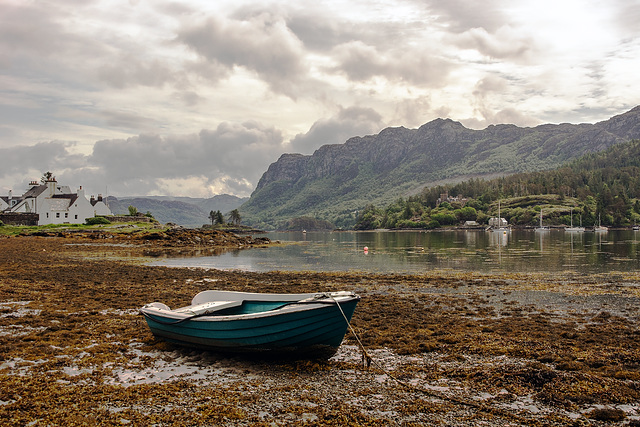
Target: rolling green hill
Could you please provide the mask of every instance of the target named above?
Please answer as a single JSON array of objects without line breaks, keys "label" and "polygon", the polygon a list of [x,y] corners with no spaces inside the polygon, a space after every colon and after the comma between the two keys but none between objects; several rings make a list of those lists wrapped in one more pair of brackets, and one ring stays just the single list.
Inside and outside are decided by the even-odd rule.
[{"label": "rolling green hill", "polygon": [[360,211],[366,206],[384,206],[399,198],[419,194],[424,188],[446,183],[454,183],[473,178],[489,178],[522,172],[549,170],[589,153],[600,152],[614,145],[640,137],[640,106],[625,113],[595,124],[577,124],[542,125],[531,128],[521,128],[514,125],[493,125],[481,130],[471,130],[452,120],[437,119],[416,129],[388,128],[375,135],[351,138],[343,144],[325,145],[309,156],[297,154],[284,154],[264,173],[251,197],[240,209],[244,223],[260,228],[269,229],[280,228],[292,218],[307,216],[329,221],[339,227],[352,228]]},{"label": "rolling green hill", "polygon": [[128,214],[128,206],[135,206],[140,213],[150,212],[160,223],[173,223],[188,227],[199,227],[210,222],[209,212],[219,210],[225,214],[238,207],[248,199],[224,194],[205,199],[201,198],[159,196],[131,197],[124,197],[118,198],[110,196],[107,200],[111,211],[115,214]]}]

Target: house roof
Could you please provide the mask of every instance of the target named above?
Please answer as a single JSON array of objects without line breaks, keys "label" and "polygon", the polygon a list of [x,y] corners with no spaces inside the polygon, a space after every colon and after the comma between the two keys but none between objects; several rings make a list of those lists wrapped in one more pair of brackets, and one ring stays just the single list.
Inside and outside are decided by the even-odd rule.
[{"label": "house roof", "polygon": [[50,205],[53,210],[66,210],[78,199],[78,195],[73,193],[69,194],[58,194],[54,195],[50,198],[51,200]]},{"label": "house roof", "polygon": [[48,187],[47,186],[47,185],[39,185],[33,187],[26,192],[22,197],[24,199],[31,197],[36,197],[43,193]]}]

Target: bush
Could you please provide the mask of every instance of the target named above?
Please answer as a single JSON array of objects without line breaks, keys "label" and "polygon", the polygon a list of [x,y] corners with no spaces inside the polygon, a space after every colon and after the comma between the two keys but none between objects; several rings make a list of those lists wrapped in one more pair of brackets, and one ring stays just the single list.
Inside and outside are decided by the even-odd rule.
[{"label": "bush", "polygon": [[457,223],[457,219],[455,215],[452,213],[448,213],[440,212],[442,213],[431,214],[431,219],[436,221],[441,225],[453,225]]},{"label": "bush", "polygon": [[426,228],[429,229],[433,229],[440,228],[441,226],[441,225],[437,220],[431,219]]},{"label": "bush", "polygon": [[91,218],[86,218],[85,223],[88,225],[109,224],[111,223],[107,218],[103,217],[89,217]]},{"label": "bush", "polygon": [[454,213],[456,216],[459,222],[470,221],[475,221],[477,218],[478,214],[475,208],[471,207],[462,207],[464,208],[454,210]]},{"label": "bush", "polygon": [[399,220],[396,224],[397,229],[398,228],[427,228],[427,223],[423,221],[417,221],[419,222],[408,220]]}]

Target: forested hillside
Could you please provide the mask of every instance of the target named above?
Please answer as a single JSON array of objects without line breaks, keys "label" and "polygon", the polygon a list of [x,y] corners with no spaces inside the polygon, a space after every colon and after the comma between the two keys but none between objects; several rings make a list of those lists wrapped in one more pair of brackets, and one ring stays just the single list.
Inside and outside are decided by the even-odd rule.
[{"label": "forested hillside", "polygon": [[418,196],[400,199],[384,208],[378,208],[370,204],[359,215],[356,229],[395,228],[433,228],[450,225],[457,225],[467,221],[475,221],[485,225],[489,217],[497,215],[498,200],[501,206],[501,215],[513,225],[537,225],[541,209],[545,225],[569,224],[571,210],[576,224],[581,220],[584,226],[592,226],[601,221],[602,225],[621,226],[640,223],[640,139],[616,145],[601,153],[592,153],[554,170],[541,172],[521,173],[491,180],[471,179],[452,185],[437,186],[426,189]]},{"label": "forested hillside", "polygon": [[305,216],[328,221],[341,228],[350,228],[355,224],[357,216],[367,205],[382,207],[401,197],[407,198],[419,194],[425,188],[477,178],[488,179],[520,172],[530,172],[554,169],[585,154],[599,152],[617,144],[640,138],[640,106],[627,112],[595,124],[547,124],[525,129],[514,125],[494,125],[482,130],[473,130],[449,119],[439,119],[429,122],[417,129],[388,128],[375,135],[351,138],[343,144],[325,145],[310,156],[298,154],[285,154],[264,173],[250,199],[240,209],[244,222],[262,229],[284,228],[290,219]]}]

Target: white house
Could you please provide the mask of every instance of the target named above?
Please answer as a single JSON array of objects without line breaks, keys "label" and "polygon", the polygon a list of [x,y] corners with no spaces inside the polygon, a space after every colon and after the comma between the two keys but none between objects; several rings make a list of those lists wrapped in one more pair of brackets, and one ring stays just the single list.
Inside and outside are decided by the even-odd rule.
[{"label": "white house", "polygon": [[493,217],[489,219],[488,224],[489,226],[494,227],[499,227],[499,228],[508,226],[508,222],[505,218],[499,217],[501,218],[495,217]]},{"label": "white house", "polygon": [[14,199],[10,193],[9,197],[2,198],[4,203],[0,205],[4,207],[3,212],[16,213],[37,213],[39,217],[38,225],[73,223],[84,223],[86,219],[98,215],[112,215],[112,213],[100,194],[96,200],[92,195],[91,200],[87,200],[82,186],[76,193],[72,193],[69,186],[59,186],[54,177],[42,184],[35,181],[30,182],[30,187],[21,197]]}]

